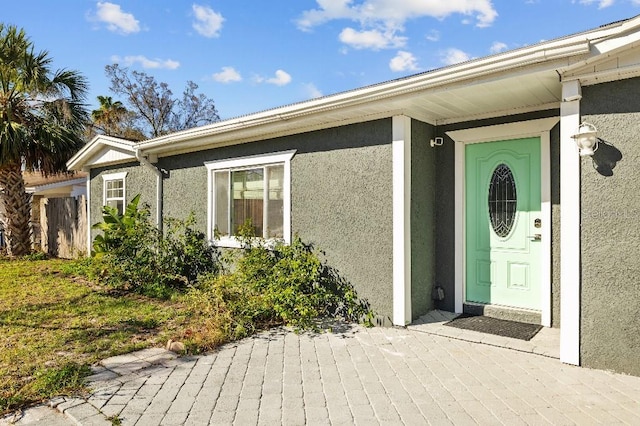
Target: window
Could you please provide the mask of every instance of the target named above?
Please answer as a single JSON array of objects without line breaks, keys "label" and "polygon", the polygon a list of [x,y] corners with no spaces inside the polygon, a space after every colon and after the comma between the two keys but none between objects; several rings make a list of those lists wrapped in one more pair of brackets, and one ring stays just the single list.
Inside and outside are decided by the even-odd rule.
[{"label": "window", "polygon": [[125,180],[127,172],[117,173],[103,175],[103,205],[113,207],[117,209],[119,214],[123,214],[125,203]]},{"label": "window", "polygon": [[209,239],[213,238],[215,229],[220,236],[219,246],[238,247],[239,245],[235,238],[238,228],[248,220],[252,223],[256,235],[268,239],[279,239],[290,243],[290,161],[296,151],[288,151],[275,154],[209,162],[205,163],[209,173]]},{"label": "window", "polygon": [[491,224],[495,233],[500,237],[504,238],[508,236],[511,230],[515,220],[517,204],[517,199],[515,179],[511,170],[506,164],[499,164],[494,171],[490,182],[488,200],[489,213]]}]

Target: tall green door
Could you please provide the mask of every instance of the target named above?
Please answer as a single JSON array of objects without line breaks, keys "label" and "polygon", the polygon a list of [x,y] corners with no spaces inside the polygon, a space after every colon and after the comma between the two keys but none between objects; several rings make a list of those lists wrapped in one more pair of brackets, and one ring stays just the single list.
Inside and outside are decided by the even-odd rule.
[{"label": "tall green door", "polygon": [[540,138],[470,144],[465,147],[465,164],[466,301],[537,310],[541,309],[540,303],[541,219]]}]

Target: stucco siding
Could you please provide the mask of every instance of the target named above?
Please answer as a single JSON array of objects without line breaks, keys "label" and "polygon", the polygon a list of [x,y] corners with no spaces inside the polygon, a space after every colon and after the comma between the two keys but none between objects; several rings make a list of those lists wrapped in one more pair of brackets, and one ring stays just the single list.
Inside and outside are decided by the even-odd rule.
[{"label": "stucco siding", "polygon": [[292,161],[292,228],[303,240],[314,243],[325,252],[329,264],[354,285],[361,296],[369,300],[378,317],[379,324],[389,326],[393,308],[392,297],[392,232],[393,228],[392,179],[391,120],[382,120],[313,134],[315,140],[308,140]]},{"label": "stucco siding", "polygon": [[[96,168],[91,170],[91,179],[90,192],[91,196],[90,205],[90,217],[88,219],[89,228],[97,223],[102,221],[103,191],[104,188],[102,175],[108,174],[126,172],[125,185],[125,191],[126,203],[130,202],[137,194],[141,194],[140,201],[140,205],[146,204],[149,207],[151,220],[154,220],[156,208],[156,179],[155,174],[149,170],[142,167],[137,162],[113,167]],[[91,238],[93,239],[98,231],[91,229]]]},{"label": "stucco siding", "polygon": [[390,324],[388,319],[392,316],[392,182],[391,119],[370,122],[313,132],[287,137],[161,158],[158,166],[169,173],[164,182],[164,216],[183,218],[193,211],[199,228],[206,232],[207,214],[207,172],[203,162],[292,150],[297,150],[291,162],[291,176],[292,232],[325,252],[328,263],[355,286],[360,296],[367,298],[380,318],[380,324]]},{"label": "stucco siding", "polygon": [[436,203],[436,160],[438,147],[430,147],[429,142],[434,136],[434,126],[416,120],[412,120],[411,151],[411,215],[410,219],[411,235],[411,273],[412,319],[416,319],[433,309],[432,291],[436,276],[436,253],[435,249],[436,213],[438,207]]},{"label": "stucco siding", "polygon": [[[592,86],[584,87],[581,108],[582,120],[595,124],[603,141],[593,158],[587,157],[581,159],[581,204],[582,211],[581,232],[581,303],[580,354],[582,364],[589,367],[610,369],[640,376],[640,363],[637,356],[640,351],[640,229],[637,222],[640,214],[640,146],[637,139],[640,134],[640,78]],[[605,165],[605,169],[595,170],[594,165]]]}]

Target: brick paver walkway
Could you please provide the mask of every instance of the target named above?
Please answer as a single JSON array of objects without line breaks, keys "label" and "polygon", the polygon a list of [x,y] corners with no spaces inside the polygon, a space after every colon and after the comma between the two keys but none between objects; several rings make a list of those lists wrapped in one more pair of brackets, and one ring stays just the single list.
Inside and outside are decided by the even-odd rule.
[{"label": "brick paver walkway", "polygon": [[283,424],[288,425],[417,424],[503,424],[507,425],[530,424],[640,424],[640,378],[565,365],[551,357],[425,333],[415,329],[345,326],[344,330],[314,335],[277,330],[222,347],[219,351],[204,356],[176,358],[172,353],[159,349],[151,349],[103,361],[90,381],[94,391],[87,400],[71,399],[54,401],[59,410],[82,425],[111,424],[105,417],[118,418],[123,425]]}]

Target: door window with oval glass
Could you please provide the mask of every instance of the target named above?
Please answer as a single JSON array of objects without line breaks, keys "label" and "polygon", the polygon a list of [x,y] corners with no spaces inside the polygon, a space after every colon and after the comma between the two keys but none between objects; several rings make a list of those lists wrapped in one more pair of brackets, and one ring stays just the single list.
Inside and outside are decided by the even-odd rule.
[{"label": "door window with oval glass", "polygon": [[510,168],[505,164],[501,162],[495,169],[491,177],[489,188],[488,201],[489,215],[491,224],[494,231],[498,236],[504,238],[508,236],[512,229],[515,221],[517,202],[517,194],[514,176]]}]

